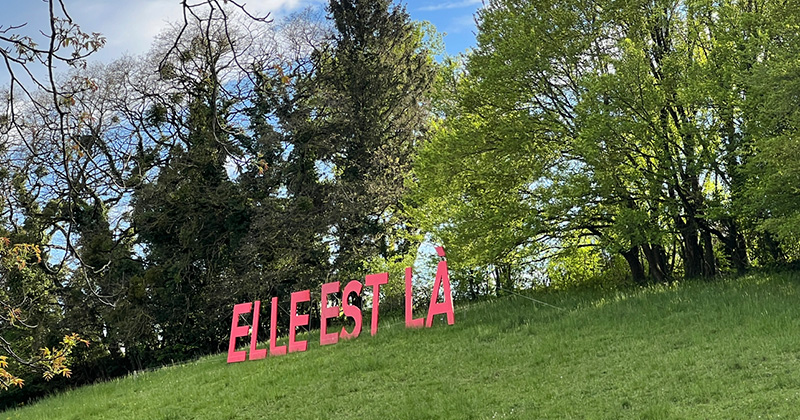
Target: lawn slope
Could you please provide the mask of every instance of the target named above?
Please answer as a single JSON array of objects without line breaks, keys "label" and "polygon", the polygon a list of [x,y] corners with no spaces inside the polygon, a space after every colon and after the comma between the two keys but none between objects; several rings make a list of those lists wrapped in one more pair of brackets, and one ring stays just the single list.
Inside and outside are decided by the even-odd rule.
[{"label": "lawn slope", "polygon": [[368,329],[357,339],[324,348],[311,340],[308,352],[229,365],[220,355],[62,394],[21,409],[0,413],[0,419],[251,419],[255,418],[408,419],[470,418],[705,419],[800,418],[800,275],[793,273],[773,275],[758,274],[710,283],[686,283],[668,287],[655,287],[629,292],[530,295],[565,309],[558,310],[521,297],[513,296],[457,308],[455,326],[440,324],[425,330],[407,330],[390,320],[383,321],[376,337],[369,337]]}]

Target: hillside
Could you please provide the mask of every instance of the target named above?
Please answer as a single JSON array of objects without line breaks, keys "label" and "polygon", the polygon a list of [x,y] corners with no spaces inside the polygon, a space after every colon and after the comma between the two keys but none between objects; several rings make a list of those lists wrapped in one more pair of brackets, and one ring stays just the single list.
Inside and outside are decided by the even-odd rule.
[{"label": "hillside", "polygon": [[363,418],[635,418],[656,419],[679,418],[797,418],[800,414],[800,273],[770,275],[759,274],[711,283],[686,283],[668,287],[654,287],[627,293],[617,292],[573,294],[553,293],[534,297],[566,309],[559,310],[516,296],[457,308],[455,326],[439,324],[428,330],[407,330],[391,320],[383,320],[378,335],[324,347],[311,340],[308,352],[228,365],[223,354],[70,392],[25,408],[0,414],[1,419],[104,419]]}]

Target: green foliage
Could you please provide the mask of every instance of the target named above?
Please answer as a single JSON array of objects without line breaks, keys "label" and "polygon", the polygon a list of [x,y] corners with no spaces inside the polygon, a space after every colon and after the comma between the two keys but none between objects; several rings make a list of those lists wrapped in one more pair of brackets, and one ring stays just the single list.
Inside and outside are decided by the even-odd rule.
[{"label": "green foliage", "polygon": [[[440,79],[434,135],[422,146],[416,168],[418,201],[425,204],[417,219],[456,254],[470,255],[464,266],[487,269],[505,263],[523,267],[580,245],[569,238],[591,236],[596,247],[624,256],[635,282],[668,282],[677,275],[711,277],[729,268],[743,272],[750,262],[747,247],[762,235],[752,227],[784,236],[797,221],[785,218],[780,196],[791,197],[791,190],[769,191],[769,185],[794,186],[792,175],[770,181],[766,170],[788,156],[791,141],[769,141],[770,136],[791,134],[792,83],[777,87],[777,80],[794,80],[794,36],[782,25],[797,19],[797,12],[777,3],[684,1],[676,2],[585,2],[578,0],[547,1],[495,1],[479,12],[478,46],[461,68],[451,68]],[[777,198],[774,209],[765,203]],[[773,46],[771,39],[787,40]]]},{"label": "green foliage", "polygon": [[[144,274],[131,273],[130,295],[122,304],[126,310],[135,310],[150,327],[126,347],[158,347],[159,355],[151,356],[163,361],[216,351],[224,346],[231,303],[276,297],[286,306],[291,292],[316,287],[334,277],[345,281],[364,274],[365,264],[378,264],[378,258],[387,258],[392,265],[413,258],[420,237],[400,203],[415,144],[425,129],[425,104],[433,69],[430,52],[424,46],[430,30],[412,23],[403,9],[386,2],[331,2],[330,20],[336,30],[329,44],[321,39],[307,55],[282,57],[269,67],[260,62],[248,82],[243,83],[244,96],[230,97],[230,88],[222,80],[225,66],[221,59],[231,48],[230,40],[208,39],[201,33],[167,57],[161,68],[169,71],[161,77],[171,83],[178,81],[187,101],[175,115],[168,106],[151,106],[145,114],[147,124],[162,126],[177,125],[177,142],[164,150],[153,181],[142,184],[134,193],[132,220],[137,242],[146,246],[146,269]],[[284,23],[287,33],[322,24],[303,14]],[[240,114],[246,116],[244,129],[234,130]],[[214,29],[212,38],[226,32]],[[386,290],[398,296],[399,290]]]},{"label": "green foliage", "polygon": [[29,265],[41,264],[42,253],[38,245],[12,243],[10,239],[0,236],[0,306],[0,349],[8,355],[0,356],[0,392],[5,391],[12,387],[22,387],[25,381],[16,375],[35,371],[48,381],[57,376],[70,377],[69,358],[74,347],[79,343],[90,344],[74,333],[66,336],[56,347],[41,347],[38,354],[34,354],[34,349],[50,331],[54,311],[57,307],[54,297],[53,285],[48,285],[47,278],[36,274],[37,270]]},{"label": "green foliage", "polygon": [[[423,240],[422,234],[413,234],[406,231],[399,231],[398,235],[409,235],[399,239],[397,244],[389,244],[388,248],[393,251],[391,256],[385,257],[379,255],[364,261],[362,271],[366,273],[376,273],[389,272],[389,282],[381,287],[381,312],[388,314],[399,314],[405,312],[405,275],[407,267],[414,267],[418,252],[418,246],[411,247],[406,253],[397,252],[405,243],[420,244]],[[414,284],[419,284],[420,273],[411,272],[415,280]],[[430,285],[432,287],[432,278]]]},{"label": "green foliage", "polygon": [[797,189],[800,173],[797,130],[800,116],[796,92],[800,89],[800,62],[797,58],[797,34],[789,28],[799,20],[795,11],[776,5],[771,8],[775,20],[765,22],[775,28],[783,42],[773,44],[767,51],[774,60],[754,63],[752,71],[754,77],[752,98],[746,104],[747,110],[754,115],[753,123],[746,128],[752,139],[750,154],[743,172],[746,176],[747,182],[743,211],[753,218],[757,228],[773,237],[783,250],[773,246],[766,246],[762,258],[777,260],[787,257],[786,251],[796,247],[800,238],[800,214],[798,210]]},{"label": "green foliage", "polygon": [[[185,148],[174,149],[169,166],[162,168],[155,182],[141,187],[134,197],[133,221],[140,240],[148,246],[147,262],[150,267],[143,277],[145,288],[151,291],[145,305],[151,318],[160,329],[164,350],[176,349],[176,355],[162,357],[181,357],[220,349],[225,335],[224,319],[228,317],[228,302],[243,295],[242,286],[231,282],[235,274],[235,260],[240,244],[249,227],[248,212],[244,199],[234,183],[228,179],[224,165],[232,147],[216,125],[217,113],[225,113],[200,95],[191,103],[186,128]],[[215,89],[201,85],[200,89]]]},{"label": "green foliage", "polygon": [[574,291],[579,289],[616,290],[623,290],[631,286],[630,275],[623,258],[618,254],[611,254],[603,252],[597,247],[592,245],[587,239],[577,241],[578,245],[566,247],[564,252],[552,258],[547,262],[546,271],[548,282],[547,287],[556,290]]}]

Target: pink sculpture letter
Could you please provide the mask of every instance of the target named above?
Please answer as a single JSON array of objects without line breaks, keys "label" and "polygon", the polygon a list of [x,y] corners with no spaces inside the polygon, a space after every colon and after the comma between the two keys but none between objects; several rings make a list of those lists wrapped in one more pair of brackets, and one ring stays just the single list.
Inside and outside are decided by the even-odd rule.
[{"label": "pink sculpture letter", "polygon": [[347,333],[346,328],[342,328],[340,337],[343,339],[355,338],[359,336],[362,329],[362,314],[361,309],[357,306],[349,304],[349,298],[350,294],[354,293],[358,296],[360,296],[362,289],[362,284],[355,280],[351,280],[345,287],[342,294],[342,308],[345,316],[353,318],[355,324],[352,333]]},{"label": "pink sculpture letter", "polygon": [[[431,301],[426,322],[426,327],[432,327],[433,317],[438,314],[446,314],[448,325],[454,325],[454,311],[450,284],[447,263],[445,259],[438,263],[436,276],[431,296]],[[444,290],[444,301],[439,304],[438,300],[439,291],[443,284]],[[439,256],[444,257],[445,253],[443,248],[437,247],[436,249]]]},{"label": "pink sculpture letter", "polygon": [[407,266],[405,273],[405,323],[407,328],[418,328],[423,327],[423,318],[413,319],[413,297],[412,274],[412,268]]},{"label": "pink sculpture letter", "polygon": [[320,329],[320,345],[334,344],[338,342],[339,337],[338,333],[327,333],[327,319],[338,317],[340,308],[339,306],[328,307],[328,295],[330,294],[339,292],[340,285],[339,281],[330,283],[323,284],[321,290]]},{"label": "pink sculpture letter", "polygon": [[259,325],[260,313],[260,301],[255,301],[254,305],[253,314],[253,319],[251,335],[251,343],[249,356],[249,360],[257,360],[265,358],[267,354],[267,349],[257,349],[257,341]]},{"label": "pink sculpture letter", "polygon": [[310,291],[308,290],[291,293],[290,314],[289,341],[288,348],[289,352],[302,352],[307,350],[307,341],[295,341],[296,333],[296,328],[300,326],[308,325],[309,321],[309,314],[297,315],[297,307],[298,303],[310,301]]},{"label": "pink sculpture letter", "polygon": [[236,343],[236,339],[247,335],[249,330],[249,326],[239,326],[238,321],[240,316],[246,313],[251,313],[252,303],[248,302],[234,305],[233,314],[227,362],[230,363],[245,361],[247,353],[246,351],[235,351]]},{"label": "pink sculpture letter", "polygon": [[287,349],[285,345],[277,346],[277,323],[278,301],[278,297],[273,297],[271,301],[271,308],[270,331],[270,345],[269,352],[272,356],[285,355]]},{"label": "pink sculpture letter", "polygon": [[380,285],[388,283],[388,273],[380,273],[376,274],[371,274],[366,276],[365,281],[366,286],[373,286],[372,312],[371,323],[371,335],[373,336],[377,333],[379,313],[380,289]]}]

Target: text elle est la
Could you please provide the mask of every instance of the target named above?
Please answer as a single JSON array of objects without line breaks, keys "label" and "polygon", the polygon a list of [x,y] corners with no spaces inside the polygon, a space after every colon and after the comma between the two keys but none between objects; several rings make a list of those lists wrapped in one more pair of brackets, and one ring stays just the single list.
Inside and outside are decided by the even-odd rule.
[{"label": "text elle est la", "polygon": [[[320,329],[320,345],[336,344],[339,339],[349,339],[359,337],[362,327],[362,313],[360,307],[348,303],[350,294],[361,295],[363,287],[359,281],[353,280],[348,283],[342,291],[342,306],[328,306],[328,295],[340,292],[340,282],[324,283],[321,288]],[[237,304],[234,306],[227,361],[231,363],[262,359],[267,356],[267,349],[257,349],[260,309],[260,301]],[[448,325],[454,325],[454,308],[446,259],[438,263],[427,319],[413,318],[412,268],[408,267],[405,272],[405,323],[407,328],[419,328],[424,326],[430,328],[435,315],[445,314]],[[304,340],[296,341],[296,328],[309,325],[309,314],[297,315],[298,304],[310,301],[310,289],[291,293],[289,324],[288,353],[307,351],[308,343]],[[388,272],[366,275],[364,285],[372,288],[371,335],[376,335],[378,328],[380,293],[380,286],[388,283]],[[278,297],[272,297],[270,308],[270,329],[269,354],[274,356],[287,354],[287,345],[277,346],[277,327]],[[344,326],[340,332],[327,332],[327,320],[340,316],[340,309],[346,318],[352,318],[355,324],[353,330],[349,333]],[[249,352],[235,350],[237,338],[251,335]],[[252,327],[238,324],[240,316],[252,313]],[[436,251],[440,257],[446,256],[442,247],[437,247]],[[438,302],[439,290],[443,288],[443,302]]]}]

